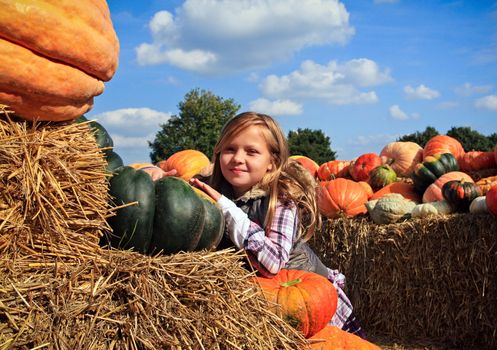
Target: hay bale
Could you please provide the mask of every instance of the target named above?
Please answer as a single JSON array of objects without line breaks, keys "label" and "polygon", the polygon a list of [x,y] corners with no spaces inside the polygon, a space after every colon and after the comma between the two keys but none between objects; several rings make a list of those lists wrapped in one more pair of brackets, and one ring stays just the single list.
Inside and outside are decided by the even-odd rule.
[{"label": "hay bale", "polygon": [[430,339],[456,346],[486,348],[495,348],[497,344],[497,246],[497,220],[488,214],[475,215],[467,213],[408,220],[401,223],[386,225],[375,225],[367,218],[327,220],[321,231],[317,233],[311,244],[317,253],[328,266],[339,268],[347,277],[348,293],[367,332],[393,339],[425,340]]},{"label": "hay bale", "polygon": [[99,247],[100,238],[109,229],[105,219],[117,208],[111,207],[104,158],[86,124],[36,123],[16,120],[4,107],[0,109],[0,348],[32,349],[37,348],[66,349],[300,349],[305,347],[305,338],[274,313],[257,284],[253,283],[253,274],[243,268],[243,256],[232,251],[184,253],[170,256],[145,256],[135,252],[109,250]]}]

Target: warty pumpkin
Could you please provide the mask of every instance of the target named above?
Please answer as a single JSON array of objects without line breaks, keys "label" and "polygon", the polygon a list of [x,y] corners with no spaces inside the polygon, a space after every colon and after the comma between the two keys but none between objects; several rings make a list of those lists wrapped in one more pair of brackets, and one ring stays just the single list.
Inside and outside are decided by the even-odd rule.
[{"label": "warty pumpkin", "polygon": [[19,117],[29,120],[61,121],[74,119],[88,111],[93,106],[93,98],[103,92],[104,82],[110,80],[117,69],[119,50],[118,38],[113,28],[107,3],[103,0],[85,1],[59,0],[28,0],[18,1],[0,0],[0,102],[9,106]]},{"label": "warty pumpkin", "polygon": [[379,199],[371,200],[365,204],[370,216],[374,223],[379,224],[388,224],[409,218],[413,209],[417,204],[405,198],[401,194],[395,193],[385,195]]},{"label": "warty pumpkin", "polygon": [[329,218],[335,218],[341,215],[352,217],[361,214],[365,214],[367,211],[365,204],[368,199],[368,195],[364,187],[357,182],[349,179],[342,178],[338,178],[333,180],[320,182],[318,189],[318,206],[321,214]]},{"label": "warty pumpkin", "polygon": [[177,172],[175,176],[179,177],[187,181],[191,179],[194,176],[201,173],[210,167],[210,160],[203,152],[196,150],[190,149],[186,149],[175,153],[165,160],[159,162],[157,165],[165,171],[167,172],[175,168]]},{"label": "warty pumpkin", "polygon": [[312,336],[324,328],[331,319],[336,310],[338,297],[336,289],[330,281],[321,275],[311,272],[300,270],[286,269],[282,269],[273,278],[255,277],[261,288],[266,299],[277,307],[275,311],[289,324],[294,328],[299,331],[307,338]]}]

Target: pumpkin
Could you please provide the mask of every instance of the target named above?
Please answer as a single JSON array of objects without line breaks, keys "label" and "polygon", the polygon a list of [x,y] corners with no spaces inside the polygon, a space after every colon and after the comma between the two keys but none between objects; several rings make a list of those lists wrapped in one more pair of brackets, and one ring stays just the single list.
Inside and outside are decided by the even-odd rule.
[{"label": "pumpkin", "polygon": [[110,187],[109,192],[114,200],[114,204],[124,207],[117,209],[117,215],[108,219],[109,224],[113,231],[111,237],[105,237],[104,243],[109,243],[112,247],[120,249],[134,249],[142,253],[155,254],[159,252],[174,253],[181,251],[195,251],[205,249],[213,249],[220,243],[224,230],[224,219],[221,211],[212,200],[208,200],[203,196],[199,195],[187,182],[179,178],[171,176],[164,177],[154,182],[149,174],[142,170],[138,170],[128,166],[124,166],[117,169],[110,179]]},{"label": "pumpkin", "polygon": [[107,166],[106,168],[107,172],[111,173],[115,171],[118,168],[124,165],[122,158],[117,153],[112,150],[109,150],[105,155],[106,160],[107,162]]},{"label": "pumpkin", "polygon": [[379,199],[371,200],[366,203],[366,207],[374,223],[379,224],[388,224],[409,218],[414,207],[417,204],[405,198],[401,195],[397,193],[392,193],[385,195]]},{"label": "pumpkin", "polygon": [[370,171],[369,175],[368,182],[374,190],[380,189],[387,185],[397,181],[397,174],[389,165],[385,164],[376,167]]},{"label": "pumpkin", "polygon": [[460,142],[456,139],[452,137],[445,135],[436,135],[429,140],[425,145],[423,152],[423,161],[427,157],[433,155],[441,153],[450,153],[458,160],[463,156],[465,152]]},{"label": "pumpkin", "polygon": [[208,158],[205,154],[200,151],[191,149],[179,151],[172,155],[166,160],[160,161],[157,165],[161,168],[166,172],[167,172],[173,169],[177,170],[176,176],[188,181],[194,176],[202,172],[202,171],[210,166],[210,162]]},{"label": "pumpkin", "polygon": [[449,214],[454,211],[452,206],[445,200],[439,200],[441,201],[436,201],[428,203],[417,204],[413,209],[411,213],[411,217],[416,218],[424,218],[433,215],[440,215]]},{"label": "pumpkin", "polygon": [[264,295],[267,300],[277,306],[276,311],[280,316],[283,319],[294,328],[302,333],[306,338],[311,337],[326,326],[336,311],[338,298],[336,289],[330,281],[317,273],[300,270],[286,269],[282,269],[273,278],[255,277],[261,288]]},{"label": "pumpkin", "polygon": [[328,325],[313,336],[308,339],[310,349],[317,350],[381,350],[381,348],[374,344],[356,335],[343,330],[335,326]]},{"label": "pumpkin", "polygon": [[328,181],[320,182],[318,189],[318,206],[321,214],[329,218],[335,218],[342,215],[350,217],[366,213],[367,211],[365,204],[368,199],[368,195],[365,189],[359,183],[349,179],[341,178],[336,178],[338,179]]},{"label": "pumpkin", "polygon": [[[134,249],[143,254],[147,253],[152,236],[153,219],[156,205],[154,186],[152,179],[143,171],[134,169],[128,166],[123,166],[115,170],[113,175],[109,180],[109,192],[115,206],[124,206],[116,210],[116,215],[112,216],[107,220],[112,230],[112,234],[102,238],[102,243],[118,249]],[[136,201],[138,205],[127,205]]]},{"label": "pumpkin", "polygon": [[371,198],[374,193],[374,192],[371,186],[368,182],[362,181],[357,182],[364,188],[367,194],[367,197],[368,199]]},{"label": "pumpkin", "polygon": [[495,158],[494,156],[494,152],[471,151],[466,153],[459,159],[459,163],[461,170],[466,172],[475,171],[486,169],[495,168],[496,164]]},{"label": "pumpkin", "polygon": [[319,166],[315,161],[308,157],[301,155],[294,155],[289,157],[289,158],[297,161],[305,168],[310,172],[313,177],[317,177],[317,172],[319,168]]},{"label": "pumpkin", "polygon": [[373,193],[370,199],[372,200],[381,198],[385,195],[391,193],[397,193],[401,194],[405,198],[417,203],[421,203],[421,197],[415,189],[413,184],[406,182],[402,181],[398,181],[390,184]]},{"label": "pumpkin", "polygon": [[382,160],[378,154],[374,153],[367,153],[361,155],[355,160],[350,164],[349,169],[350,174],[352,178],[356,181],[367,181],[369,177],[369,172],[376,167],[382,164]]},{"label": "pumpkin", "polygon": [[396,141],[388,144],[381,150],[380,155],[384,164],[389,164],[399,177],[409,177],[413,170],[415,165],[423,161],[423,148],[417,143],[409,141]]},{"label": "pumpkin", "polygon": [[321,164],[319,168],[317,173],[319,180],[324,181],[328,181],[336,178],[343,177],[347,177],[350,175],[349,171],[349,167],[352,161],[342,160],[332,160]]},{"label": "pumpkin", "polygon": [[463,180],[469,182],[474,182],[470,176],[465,173],[457,171],[453,171],[447,173],[443,175],[427,188],[423,194],[422,202],[426,203],[430,202],[439,201],[443,199],[442,190],[443,185],[447,182],[453,180]]},{"label": "pumpkin", "polygon": [[478,214],[487,213],[489,212],[486,203],[486,196],[482,195],[477,197],[471,202],[471,203],[469,207],[469,212],[473,214]]},{"label": "pumpkin", "polygon": [[496,176],[492,176],[480,179],[475,183],[479,186],[483,196],[484,195],[485,195],[491,187],[497,185],[497,174]]},{"label": "pumpkin", "polygon": [[489,212],[496,216],[497,216],[497,186],[493,186],[485,195],[486,199],[486,205]]},{"label": "pumpkin", "polygon": [[414,186],[419,193],[423,193],[426,189],[431,184],[442,175],[449,172],[460,170],[456,158],[450,153],[439,153],[431,156],[427,156],[422,163],[417,163],[411,176]]},{"label": "pumpkin", "polygon": [[117,69],[119,50],[119,42],[113,27],[107,3],[103,0],[87,1],[76,1],[62,0],[57,2],[44,0],[21,1],[1,1],[0,9],[0,103],[7,105],[20,117],[29,120],[63,121],[72,120],[87,112],[93,105],[93,98],[103,92],[104,82],[110,80]]},{"label": "pumpkin", "polygon": [[444,199],[450,204],[458,211],[468,211],[470,203],[477,197],[481,195],[481,192],[478,186],[473,182],[467,182],[463,180],[450,180],[445,183],[442,187],[442,194]]}]

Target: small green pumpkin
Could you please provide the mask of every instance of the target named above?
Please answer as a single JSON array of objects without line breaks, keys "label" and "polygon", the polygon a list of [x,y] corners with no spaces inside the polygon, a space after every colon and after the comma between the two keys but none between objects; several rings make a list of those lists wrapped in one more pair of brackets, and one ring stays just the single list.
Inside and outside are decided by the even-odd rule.
[{"label": "small green pumpkin", "polygon": [[474,182],[470,182],[462,180],[452,180],[445,183],[442,188],[442,193],[443,197],[447,202],[453,206],[456,211],[468,211],[471,203],[475,198],[482,195],[480,188]]},{"label": "small green pumpkin", "polygon": [[377,224],[388,224],[409,218],[413,209],[416,205],[416,203],[407,199],[400,194],[396,193],[390,193],[392,194],[387,194],[377,200],[370,201],[366,203],[366,207],[373,221]]},{"label": "small green pumpkin", "polygon": [[411,176],[415,188],[419,193],[423,193],[430,184],[431,184],[441,176],[446,173],[459,170],[459,166],[455,157],[450,153],[443,153],[427,156],[422,163],[417,163]]}]

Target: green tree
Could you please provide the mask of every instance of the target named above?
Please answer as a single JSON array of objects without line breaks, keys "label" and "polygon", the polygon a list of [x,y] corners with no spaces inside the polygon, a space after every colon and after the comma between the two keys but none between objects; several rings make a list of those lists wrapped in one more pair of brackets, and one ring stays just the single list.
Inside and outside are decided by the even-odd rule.
[{"label": "green tree", "polygon": [[160,129],[157,133],[153,141],[149,143],[149,147],[153,150],[150,154],[151,161],[154,163],[167,158],[176,152],[186,149],[194,149],[202,152],[210,158],[212,155],[214,146],[219,136],[222,127],[228,120],[235,116],[240,107],[233,99],[224,99],[213,94],[209,91],[194,89],[185,95],[184,101],[178,103],[179,115],[173,115],[165,124],[161,124]]},{"label": "green tree", "polygon": [[488,137],[479,133],[478,131],[473,130],[469,127],[453,127],[447,132],[447,136],[451,136],[459,141],[463,147],[465,151],[470,151],[474,150],[479,151],[491,151],[495,148],[495,143]]},{"label": "green tree", "polygon": [[335,160],[336,154],[331,148],[330,138],[324,134],[321,130],[302,129],[298,128],[297,131],[289,131],[287,139],[288,139],[289,150],[291,155],[302,155],[313,159],[316,163],[321,164],[331,160]]},{"label": "green tree", "polygon": [[497,145],[497,133],[492,133],[492,134],[488,136],[488,138],[490,142],[493,146],[493,148],[489,151],[494,150],[495,150],[495,146]]},{"label": "green tree", "polygon": [[422,132],[417,132],[400,137],[397,141],[409,141],[414,142],[418,144],[423,148],[428,141],[428,140],[437,135],[439,135],[439,132],[433,127],[429,126]]}]

